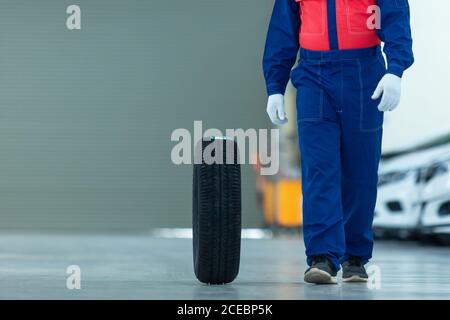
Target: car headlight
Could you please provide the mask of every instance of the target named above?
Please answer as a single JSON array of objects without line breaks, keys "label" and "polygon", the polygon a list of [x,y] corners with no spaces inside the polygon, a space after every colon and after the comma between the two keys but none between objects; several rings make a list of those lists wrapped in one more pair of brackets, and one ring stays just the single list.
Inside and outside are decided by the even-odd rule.
[{"label": "car headlight", "polygon": [[423,183],[427,183],[433,179],[444,174],[448,173],[450,168],[450,159],[446,160],[434,163],[428,167],[420,170],[419,179],[419,181]]},{"label": "car headlight", "polygon": [[379,175],[378,184],[378,186],[383,186],[385,185],[399,182],[403,180],[407,177],[410,172],[409,170],[405,171],[401,171],[391,172]]}]

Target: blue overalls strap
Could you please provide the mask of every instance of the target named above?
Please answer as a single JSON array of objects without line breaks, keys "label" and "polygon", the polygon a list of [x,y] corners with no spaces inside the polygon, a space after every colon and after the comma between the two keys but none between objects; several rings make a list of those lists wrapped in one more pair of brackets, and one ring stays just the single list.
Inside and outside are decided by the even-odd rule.
[{"label": "blue overalls strap", "polygon": [[327,0],[327,5],[328,27],[328,32],[330,48],[332,50],[337,50],[339,49],[338,38],[337,26],[336,9],[336,0]]}]

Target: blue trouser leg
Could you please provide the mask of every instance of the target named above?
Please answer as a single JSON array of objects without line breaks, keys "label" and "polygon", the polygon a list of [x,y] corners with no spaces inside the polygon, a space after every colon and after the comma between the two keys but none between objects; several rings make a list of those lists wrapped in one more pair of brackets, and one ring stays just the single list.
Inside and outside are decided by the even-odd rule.
[{"label": "blue trouser leg", "polygon": [[311,258],[316,255],[326,255],[333,263],[339,270],[339,259],[345,252],[345,244],[343,218],[341,200],[341,175],[340,152],[341,130],[339,120],[335,111],[332,97],[330,96],[325,84],[328,71],[323,65],[319,64],[302,62],[300,66],[293,72],[293,81],[297,88],[297,112],[302,174],[303,204],[303,233],[309,266],[311,262]]},{"label": "blue trouser leg", "polygon": [[299,122],[300,144],[302,167],[303,211],[303,220],[304,238],[308,263],[311,264],[311,258],[315,255],[327,255],[334,264],[337,270],[339,269],[339,259],[345,252],[345,243],[341,203],[340,180],[339,141],[340,137],[338,124],[326,121],[303,121]]},{"label": "blue trouser leg", "polygon": [[379,81],[385,73],[385,68],[379,56],[372,59],[361,59],[353,61],[342,62],[343,68],[343,107],[341,120],[342,128],[341,148],[342,182],[342,199],[346,245],[346,253],[340,260],[345,261],[349,255],[362,257],[365,263],[372,257],[373,244],[372,225],[377,193],[378,167],[381,151],[383,114],[376,109],[379,101],[373,101],[371,97]]},{"label": "blue trouser leg", "polygon": [[380,159],[383,115],[376,108],[379,102],[370,100],[377,84],[386,71],[379,56],[375,55],[370,57],[345,59],[335,61],[315,60],[303,60],[292,74],[292,80],[297,89],[297,113],[302,170],[304,238],[309,265],[314,255],[327,255],[336,267],[350,255],[361,256],[366,262],[371,258],[373,246],[372,231],[372,223],[376,197],[378,163]]},{"label": "blue trouser leg", "polygon": [[377,179],[376,172],[378,164],[377,160],[381,144],[381,130],[378,132],[356,136],[353,134],[351,140],[343,134],[342,167],[342,201],[344,217],[344,222],[346,245],[346,253],[340,260],[345,261],[348,257],[348,255],[360,257],[366,262],[372,257],[373,242],[372,229],[373,216],[376,199],[377,189]]}]

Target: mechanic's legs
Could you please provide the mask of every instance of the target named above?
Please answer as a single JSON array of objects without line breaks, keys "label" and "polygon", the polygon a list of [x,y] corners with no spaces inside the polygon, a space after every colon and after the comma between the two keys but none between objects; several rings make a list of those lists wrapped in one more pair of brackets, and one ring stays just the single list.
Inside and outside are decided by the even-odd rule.
[{"label": "mechanic's legs", "polygon": [[342,200],[346,245],[346,255],[341,259],[342,263],[350,256],[361,257],[364,264],[372,257],[373,244],[372,225],[377,193],[378,173],[378,167],[381,151],[383,114],[377,110],[378,101],[371,100],[371,96],[381,78],[386,71],[377,57],[346,63],[343,87],[346,93],[341,116],[342,129],[341,150],[342,172]]}]

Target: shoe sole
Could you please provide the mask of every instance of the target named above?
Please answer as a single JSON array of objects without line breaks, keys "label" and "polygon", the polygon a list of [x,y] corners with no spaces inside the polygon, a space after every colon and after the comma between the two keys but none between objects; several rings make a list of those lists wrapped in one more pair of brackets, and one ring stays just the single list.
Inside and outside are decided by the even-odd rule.
[{"label": "shoe sole", "polygon": [[307,272],[304,277],[304,281],[308,283],[319,284],[337,284],[337,278],[332,276],[328,272],[321,270],[317,268],[313,268]]},{"label": "shoe sole", "polygon": [[364,278],[357,275],[353,275],[353,276],[347,278],[343,278],[342,281],[348,283],[365,283],[369,280],[366,278]]}]

